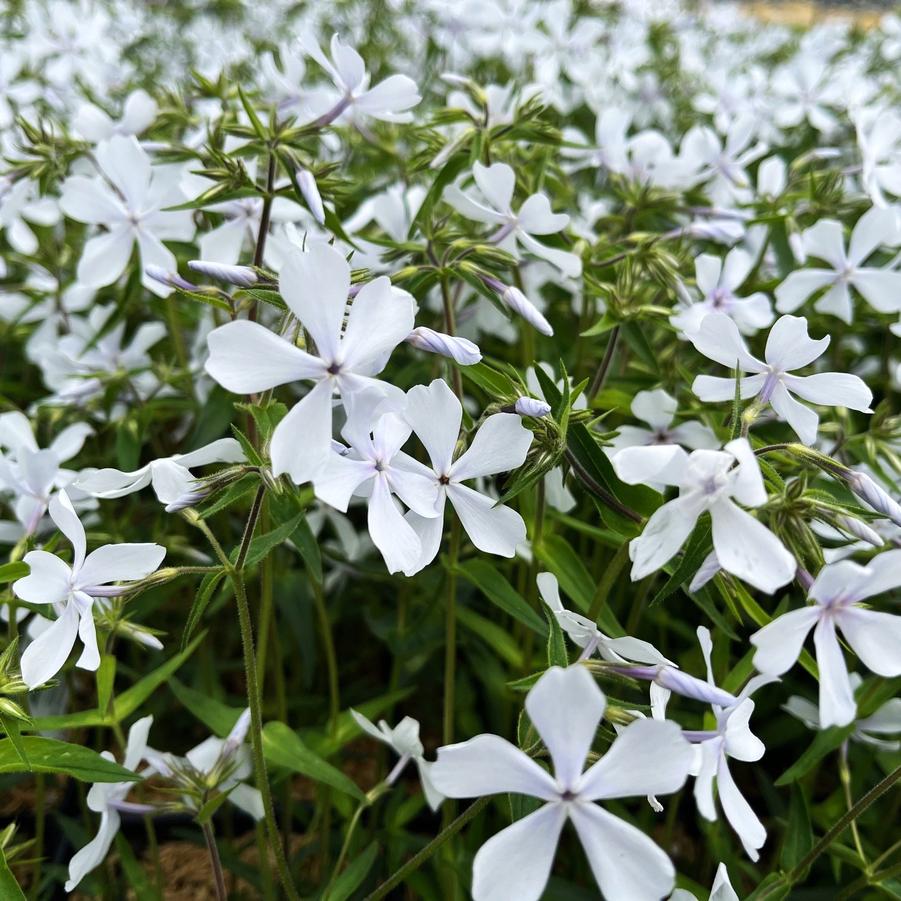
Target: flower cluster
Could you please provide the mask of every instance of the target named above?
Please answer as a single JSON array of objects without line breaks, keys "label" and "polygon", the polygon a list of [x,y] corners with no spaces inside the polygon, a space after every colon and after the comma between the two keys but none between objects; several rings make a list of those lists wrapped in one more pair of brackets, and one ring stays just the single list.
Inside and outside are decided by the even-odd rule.
[{"label": "flower cluster", "polygon": [[[164,896],[174,880],[166,848],[187,844],[205,860],[189,893],[290,899],[412,896],[500,901],[599,892],[608,899],[712,898],[785,897],[793,890],[897,893],[897,844],[866,810],[900,779],[901,416],[892,408],[901,388],[901,90],[892,74],[901,55],[901,20],[889,14],[861,29],[840,17],[799,29],[761,22],[738,6],[673,0],[416,2],[140,4],[127,0],[23,0],[0,25],[0,617],[1,768],[36,808],[0,835],[0,881],[11,898],[16,878],[38,899],[76,890],[103,897]],[[64,776],[93,784],[87,794],[45,791]],[[93,839],[81,825],[100,815]]]}]

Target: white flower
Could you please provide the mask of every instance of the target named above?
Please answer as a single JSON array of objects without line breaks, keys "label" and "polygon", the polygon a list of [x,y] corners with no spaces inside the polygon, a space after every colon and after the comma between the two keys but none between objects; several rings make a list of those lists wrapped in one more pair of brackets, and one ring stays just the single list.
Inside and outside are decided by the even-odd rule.
[{"label": "white flower", "polygon": [[34,255],[38,249],[38,241],[29,223],[41,226],[52,226],[60,220],[59,207],[55,198],[38,196],[38,183],[26,178],[21,178],[6,189],[0,184],[0,231],[4,232],[11,247],[17,252],[26,256]]},{"label": "white flower", "polygon": [[774,316],[769,298],[763,292],[756,292],[747,297],[738,296],[737,291],[747,278],[754,264],[754,259],[748,252],[740,248],[733,248],[724,259],[708,254],[701,254],[695,261],[696,281],[702,300],[682,307],[669,318],[673,326],[688,336],[698,330],[704,317],[710,312],[721,312],[733,319],[741,332],[748,335],[772,324]]},{"label": "white flower", "polygon": [[849,249],[846,254],[842,224],[836,220],[822,219],[802,234],[803,247],[807,255],[827,262],[832,269],[815,268],[795,270],[775,289],[776,305],[779,312],[794,312],[811,296],[822,289],[828,289],[812,304],[816,311],[833,315],[850,324],[853,313],[850,291],[851,286],[879,313],[892,314],[901,311],[901,273],[889,269],[867,268],[862,265],[881,244],[898,244],[899,236],[894,210],[873,207],[858,220],[851,234]]},{"label": "white flower", "polygon": [[881,207],[887,206],[888,201],[885,195],[901,196],[901,116],[890,110],[874,110],[867,116],[859,117],[855,124],[862,165],[861,180],[873,203]]},{"label": "white flower", "polygon": [[677,666],[673,662],[667,659],[648,642],[628,636],[617,638],[610,638],[600,631],[594,621],[563,607],[560,596],[558,580],[551,572],[539,573],[536,580],[541,598],[552,612],[561,628],[576,645],[582,649],[581,659],[586,659],[597,651],[602,659],[612,662],[632,662]]},{"label": "white flower", "polygon": [[[250,708],[243,710],[226,739],[210,736],[181,757],[147,748],[144,755],[151,767],[163,776],[173,779],[177,783],[182,773],[193,771],[192,786],[202,781],[211,789],[228,795],[229,801],[258,821],[263,819],[264,811],[260,790],[244,783],[253,772],[250,751],[245,742],[246,735],[250,725]],[[187,804],[193,804],[195,799],[184,797]]]},{"label": "white flower", "polygon": [[618,426],[618,433],[605,450],[610,458],[625,447],[676,444],[693,449],[717,449],[721,445],[713,431],[698,421],[687,421],[673,426],[673,422],[677,409],[677,401],[662,388],[649,391],[640,391],[635,394],[631,406],[632,413],[648,425],[649,429],[626,425]]},{"label": "white flower", "polygon": [[[725,864],[720,863],[717,868],[716,875],[711,890],[708,901],[741,901],[732,887]],[[696,896],[684,889],[676,889],[670,897],[670,901],[696,901]]]},{"label": "white flower", "polygon": [[87,436],[93,433],[93,429],[85,423],[75,423],[62,430],[46,449],[40,449],[35,439],[30,422],[22,413],[16,411],[0,415],[0,449],[7,448],[6,454],[0,452],[0,490],[11,491],[15,496],[14,511],[26,534],[33,534],[46,511],[53,491],[70,485],[76,474],[60,465],[79,453]]},{"label": "white flower", "polygon": [[875,556],[865,567],[846,559],[823,567],[808,593],[815,604],[783,614],[754,634],[750,639],[757,649],[753,662],[760,672],[780,675],[790,669],[798,658],[807,635],[813,629],[819,675],[819,719],[821,728],[847,725],[855,719],[856,707],[848,672],[837,636],[838,629],[852,650],[869,669],[885,677],[901,676],[901,616],[865,609],[860,602],[901,585],[901,550],[891,550]]},{"label": "white flower", "polygon": [[679,550],[692,531],[700,515],[706,511],[710,513],[714,548],[722,568],[759,589],[771,593],[791,580],[796,570],[795,560],[778,538],[756,519],[736,505],[735,500],[747,507],[756,507],[766,503],[767,495],[757,461],[746,439],[740,438],[727,443],[723,450],[700,449],[688,454],[679,446],[626,447],[611,460],[618,476],[629,485],[656,482],[680,487],[679,496],[658,508],[647,522],[641,535],[630,542],[629,553],[633,563],[631,578],[637,580],[664,566]]},{"label": "white flower", "polygon": [[210,354],[204,368],[226,390],[247,395],[299,380],[312,380],[316,384],[274,429],[270,449],[274,475],[288,473],[296,484],[310,481],[328,460],[332,435],[332,398],[336,389],[344,398],[366,388],[389,393],[392,387],[371,377],[383,369],[393,349],[411,333],[416,305],[410,294],[392,287],[387,277],[380,277],[362,286],[351,304],[346,326],[342,327],[350,286],[350,267],[339,251],[327,245],[314,243],[306,253],[294,251],[280,271],[279,290],[289,307],[316,343],[315,356],[254,322],[239,319],[213,330],[207,338]]},{"label": "white flower", "polygon": [[553,667],[543,674],[527,695],[526,712],[551,755],[553,776],[518,748],[499,736],[484,734],[458,744],[440,748],[431,774],[436,787],[448,797],[461,798],[509,792],[534,797],[545,802],[538,810],[513,823],[484,844],[474,859],[472,892],[475,901],[538,901],[547,882],[562,829],[568,819],[573,823],[602,893],[608,898],[655,901],[671,892],[675,871],[667,856],[641,831],[600,807],[594,801],[675,792],[685,781],[692,753],[676,724],[640,718],[625,728],[598,762],[582,772],[606,706],[606,698],[584,667],[577,665],[564,669]]},{"label": "white flower", "polygon": [[838,102],[838,85],[830,76],[827,62],[810,51],[798,54],[791,62],[774,73],[771,84],[774,94],[774,110],[776,123],[785,129],[800,125],[805,119],[820,132],[830,132],[837,124],[835,116],[826,106]]},{"label": "white flower", "polygon": [[545,235],[559,232],[567,226],[570,217],[566,214],[556,214],[552,212],[549,199],[542,193],[532,195],[524,201],[517,212],[512,211],[512,203],[515,185],[515,175],[513,169],[505,163],[497,163],[487,167],[476,161],[471,174],[484,200],[476,200],[453,184],[445,190],[445,198],[459,213],[469,219],[499,227],[490,240],[517,257],[517,245],[521,244],[525,249],[555,266],[566,276],[577,277],[581,274],[582,266],[581,260],[576,254],[547,246],[535,239],[534,235]]},{"label": "white flower", "polygon": [[[766,839],[766,830],[736,785],[729,769],[728,758],[750,763],[759,760],[765,752],[764,744],[750,730],[749,721],[755,706],[749,695],[763,684],[773,681],[773,676],[764,675],[752,677],[734,704],[724,707],[712,704],[717,728],[712,731],[685,732],[685,736],[695,745],[696,752],[691,772],[695,777],[694,796],[699,811],[708,821],[715,821],[717,817],[714,799],[714,781],[725,817],[738,835],[747,854],[754,861],[759,859],[759,851]],[[700,626],[697,631],[706,665],[708,685],[714,686],[711,657],[712,643],[709,630]]]},{"label": "white flower", "polygon": [[346,111],[356,121],[369,117],[388,122],[402,123],[412,121],[412,113],[407,112],[421,100],[416,84],[409,76],[398,74],[392,75],[370,88],[370,76],[361,57],[355,49],[343,43],[338,34],[333,34],[330,47],[331,58],[326,57],[318,42],[310,35],[303,36],[301,43],[304,49],[326,72],[332,80],[339,93],[329,92],[318,97],[311,91],[307,96],[307,101],[318,117],[317,124],[328,125]]},{"label": "white flower", "polygon": [[427,477],[431,482],[437,516],[427,518],[412,510],[405,517],[420,538],[422,549],[418,562],[405,572],[409,576],[425,567],[437,555],[442,535],[445,503],[449,500],[471,541],[481,551],[512,558],[516,547],[526,539],[526,528],[521,516],[510,507],[496,504],[495,500],[463,484],[465,481],[512,470],[523,464],[533,436],[516,414],[496,413],[485,419],[466,451],[454,460],[454,452],[459,436],[462,419],[462,406],[445,381],[436,378],[429,386],[416,386],[408,392],[403,415],[426,449],[430,459],[431,467],[422,464],[402,452],[398,455],[395,465]]},{"label": "white flower", "polygon": [[121,497],[151,485],[158,500],[165,505],[173,504],[179,499],[196,488],[197,482],[190,472],[192,468],[218,462],[235,463],[244,461],[245,457],[239,443],[234,438],[222,438],[194,451],[152,461],[140,469],[130,472],[124,472],[111,468],[87,471],[78,477],[75,482],[76,487],[97,498],[108,499]]},{"label": "white flower", "polygon": [[152,166],[146,153],[133,136],[116,135],[96,147],[94,155],[103,177],[70,176],[63,185],[60,207],[67,216],[78,221],[103,226],[107,231],[88,240],[78,265],[78,280],[92,288],[112,284],[123,273],[136,245],[139,251],[143,286],[158,296],[167,296],[171,289],[146,274],[147,266],[157,266],[170,273],[177,270],[174,254],[161,242],[165,240],[189,241],[195,234],[191,210],[169,211],[165,209],[185,200],[179,186],[181,170],[178,166]]},{"label": "white flower", "polygon": [[345,513],[353,493],[368,493],[368,529],[373,542],[383,555],[389,572],[413,570],[422,555],[420,538],[393,501],[392,492],[421,517],[438,517],[434,479],[403,466],[394,464],[401,448],[412,432],[409,424],[397,414],[389,412],[379,416],[372,408],[370,396],[353,400],[342,435],[350,445],[350,452],[333,453],[312,480],[317,498]]},{"label": "white flower", "polygon": [[352,716],[361,729],[376,740],[383,742],[393,749],[400,758],[385,780],[390,786],[394,783],[411,759],[416,765],[426,800],[432,810],[437,810],[444,798],[432,783],[430,770],[433,765],[424,759],[424,749],[419,737],[419,722],[411,717],[405,717],[392,729],[385,720],[380,720],[377,727],[366,717],[355,710],[351,709]]},{"label": "white flower", "polygon": [[64,665],[78,636],[85,647],[75,666],[96,671],[100,661],[93,615],[94,597],[108,597],[124,591],[109,583],[140,580],[156,570],[165,556],[165,548],[152,543],[105,545],[86,555],[85,531],[64,490],[50,500],[49,512],[52,519],[73,546],[74,556],[71,566],[52,553],[41,550],[30,551],[24,558],[31,572],[13,584],[13,593],[24,601],[35,604],[52,604],[58,614],[54,623],[26,648],[21,657],[22,678],[30,689],[43,684],[55,675]]},{"label": "white flower", "polygon": [[[894,697],[882,704],[874,713],[867,717],[855,719],[854,730],[850,736],[852,740],[868,745],[880,751],[896,752],[901,749],[901,741],[876,737],[884,734],[901,733],[901,698]],[[791,696],[782,709],[799,719],[811,729],[819,730],[821,726],[818,705],[800,696]],[[863,681],[858,673],[850,673],[849,678],[853,694],[860,687]]]},{"label": "white flower", "polygon": [[[120,811],[146,812],[152,809],[145,805],[131,804],[124,800],[134,786],[133,782],[116,783],[94,783],[88,792],[86,802],[89,809],[102,815],[96,836],[76,853],[70,861],[68,871],[69,877],[65,885],[65,892],[73,892],[84,877],[103,862],[120,827]],[[123,766],[135,773],[146,752],[147,740],[154,717],[148,716],[136,721],[129,730]],[[109,761],[115,762],[113,755],[105,751],[100,755]]]},{"label": "white flower", "polygon": [[94,104],[84,103],[75,111],[72,122],[73,128],[81,137],[95,144],[108,140],[115,135],[139,135],[152,125],[158,112],[156,102],[144,90],[138,89],[129,94],[124,103],[121,118],[116,122],[104,111]]},{"label": "white flower", "polygon": [[[705,317],[698,331],[689,338],[700,353],[724,366],[754,375],[740,379],[741,399],[756,398],[758,404],[769,403],[781,418],[786,420],[804,444],[810,445],[816,441],[819,418],[817,413],[794,398],[795,394],[812,403],[825,406],[841,406],[863,412],[871,412],[872,393],[862,380],[853,374],[828,372],[802,377],[791,373],[810,364],[824,353],[831,340],[829,336],[816,340],[809,338],[805,317],[781,316],[768,334],[763,361],[751,355],[733,320],[721,313],[712,313]],[[698,375],[692,385],[692,390],[704,402],[720,402],[734,399],[735,383],[733,379]]]}]

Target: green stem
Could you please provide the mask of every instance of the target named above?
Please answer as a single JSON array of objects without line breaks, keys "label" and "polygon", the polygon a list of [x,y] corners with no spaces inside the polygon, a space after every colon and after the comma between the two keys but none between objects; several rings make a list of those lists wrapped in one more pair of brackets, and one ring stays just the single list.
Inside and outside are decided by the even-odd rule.
[{"label": "green stem", "polygon": [[794,884],[805,872],[811,865],[842,833],[852,823],[901,778],[901,766],[899,766],[872,788],[847,811],[825,834],[808,853],[787,875],[790,884]]},{"label": "green stem", "polygon": [[378,798],[388,790],[388,783],[383,780],[360,801],[352,817],[335,865],[333,871],[323,895],[323,901],[327,901],[332,888],[348,855],[353,836],[361,820],[363,812],[375,803]]},{"label": "green stem", "polygon": [[607,599],[616,580],[628,559],[628,542],[624,542],[618,549],[602,575],[598,583],[587,614],[588,618],[595,621],[600,613],[602,606]]},{"label": "green stem", "polygon": [[[440,282],[444,313],[444,328],[447,335],[454,336],[456,332],[454,302],[451,296],[447,277],[442,275]],[[460,370],[456,365],[451,364],[452,380],[455,395],[462,401],[463,397],[462,378]]]},{"label": "green stem", "polygon": [[337,726],[338,717],[340,712],[340,701],[339,678],[336,653],[328,612],[321,584],[311,576],[310,580],[325,653],[329,688],[330,729],[334,730]]},{"label": "green stem", "polygon": [[[839,757],[839,774],[848,811],[853,807],[853,803],[851,787],[851,776],[847,756],[848,745],[846,740],[840,748]],[[850,826],[855,847],[865,869],[868,868],[867,858],[864,852],[856,821],[851,821]]]},{"label": "green stem", "polygon": [[600,391],[603,386],[609,371],[617,345],[620,332],[620,326],[618,325],[612,329],[605,351],[604,355],[587,394],[587,398],[589,405]]},{"label": "green stem", "polygon": [[208,821],[202,824],[202,829],[209,855],[213,872],[216,894],[218,901],[227,901],[227,894],[221,861],[217,845],[211,823]]},{"label": "green stem", "polygon": [[471,820],[487,806],[491,797],[483,797],[473,803],[450,823],[430,842],[373,892],[365,898],[365,901],[379,901],[386,896],[394,889],[405,881],[407,877],[421,867],[426,861]]}]

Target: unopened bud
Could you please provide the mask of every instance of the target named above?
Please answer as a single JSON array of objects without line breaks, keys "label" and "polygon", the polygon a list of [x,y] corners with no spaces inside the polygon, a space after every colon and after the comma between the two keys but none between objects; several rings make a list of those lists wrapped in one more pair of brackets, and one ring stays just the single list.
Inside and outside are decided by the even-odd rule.
[{"label": "unopened bud", "polygon": [[165,506],[165,512],[170,513],[177,512],[195,506],[208,496],[208,491],[199,488],[188,491],[181,495],[174,501]]},{"label": "unopened bud", "polygon": [[513,411],[519,415],[540,418],[546,416],[551,412],[551,406],[544,401],[526,396],[519,397],[513,406]]},{"label": "unopened bud", "polygon": [[650,681],[679,695],[722,707],[730,707],[737,703],[737,697],[707,682],[667,665],[641,666],[618,665],[610,668],[622,675],[634,678]]},{"label": "unopened bud", "polygon": [[865,473],[852,470],[845,478],[851,491],[874,510],[886,516],[897,525],[901,525],[901,506],[882,488],[871,477]]},{"label": "unopened bud", "polygon": [[536,330],[548,336],[552,336],[554,332],[552,327],[538,309],[528,299],[523,292],[514,286],[507,286],[492,276],[482,276],[484,283],[498,294],[502,302],[532,325]]},{"label": "unopened bud", "polygon": [[479,347],[467,339],[441,333],[423,326],[414,329],[406,338],[406,342],[421,350],[441,355],[455,360],[458,364],[466,366],[478,363],[482,357]]},{"label": "unopened bud", "polygon": [[232,265],[202,260],[193,260],[188,263],[189,268],[195,271],[221,282],[242,287],[249,287],[257,283],[258,277],[252,268],[245,266]]},{"label": "unopened bud", "polygon": [[186,280],[177,273],[169,272],[161,267],[153,265],[145,267],[146,274],[152,279],[170,287],[185,291],[197,291],[197,286]]},{"label": "unopened bud", "polygon": [[315,220],[320,224],[324,224],[325,220],[325,213],[323,204],[320,193],[313,174],[308,169],[300,169],[297,173],[297,179],[300,190],[307,205]]},{"label": "unopened bud", "polygon": [[880,547],[884,545],[884,540],[877,532],[864,522],[854,517],[845,515],[841,515],[836,518],[836,525],[843,531],[875,546]]}]

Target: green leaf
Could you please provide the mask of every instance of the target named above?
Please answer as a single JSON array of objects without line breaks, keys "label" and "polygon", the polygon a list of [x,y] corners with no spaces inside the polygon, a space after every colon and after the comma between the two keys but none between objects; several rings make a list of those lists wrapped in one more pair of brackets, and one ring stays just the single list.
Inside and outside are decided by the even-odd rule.
[{"label": "green leaf", "polygon": [[0,565],[0,584],[12,582],[28,575],[30,571],[30,567],[22,561],[15,561]]},{"label": "green leaf", "polygon": [[245,565],[252,566],[258,563],[279,545],[289,538],[300,525],[305,518],[305,513],[301,512],[271,531],[256,537],[251,541],[246,560]]},{"label": "green leaf", "polygon": [[563,632],[555,616],[549,609],[545,608],[545,613],[549,626],[549,633],[547,647],[547,658],[549,667],[554,666],[566,667],[570,664]]},{"label": "green leaf", "polygon": [[30,768],[30,762],[27,755],[27,751],[24,744],[19,721],[13,717],[0,713],[0,724],[11,742],[19,757],[26,769]]},{"label": "green leaf", "polygon": [[546,624],[531,606],[513,587],[499,570],[493,565],[484,560],[476,559],[457,565],[457,571],[480,590],[492,603],[543,637],[547,636],[548,630]]},{"label": "green leaf", "polygon": [[369,872],[378,854],[378,846],[377,842],[372,842],[340,875],[335,881],[331,889],[323,897],[323,901],[346,901],[361,884]]},{"label": "green leaf", "polygon": [[509,630],[490,620],[464,605],[457,605],[457,620],[464,626],[493,648],[496,653],[515,669],[521,669],[523,665],[523,656],[519,645],[514,639]]},{"label": "green leaf", "polygon": [[467,159],[465,155],[455,153],[448,161],[439,172],[427,193],[419,209],[410,226],[407,237],[411,239],[415,236],[417,229],[425,231],[423,224],[429,220],[434,207],[442,195],[446,186],[450,184],[467,165]]},{"label": "green leaf", "polygon": [[94,751],[86,747],[40,736],[22,736],[21,742],[28,760],[27,767],[22,761],[20,753],[10,738],[0,739],[0,773],[17,773],[26,772],[64,774],[86,782],[121,782],[136,781],[140,778],[131,771],[103,757]]},{"label": "green leaf", "polygon": [[253,107],[249,101],[240,85],[238,85],[238,92],[241,103],[250,121],[254,131],[259,139],[262,141],[267,141],[267,134],[266,130]]},{"label": "green leaf", "polygon": [[26,897],[12,873],[6,860],[5,854],[2,847],[0,847],[0,896],[6,901],[25,901]]},{"label": "green leaf", "polygon": [[168,682],[168,687],[176,697],[190,712],[216,735],[223,738],[228,735],[242,712],[242,709],[229,706],[204,693],[194,690],[175,678],[171,678]]},{"label": "green leaf", "polygon": [[350,795],[358,800],[363,800],[365,796],[358,786],[343,773],[327,762],[305,745],[299,736],[285,724],[277,721],[267,723],[263,729],[263,750],[266,757],[273,765],[281,766]]},{"label": "green leaf", "polygon": [[203,579],[193,601],[187,617],[186,624],[182,634],[181,645],[182,649],[186,647],[195,629],[199,623],[219,584],[225,575],[225,570],[208,574]]},{"label": "green leaf", "polygon": [[854,723],[844,727],[833,727],[817,732],[813,741],[793,765],[786,770],[776,781],[775,785],[779,787],[793,783],[805,775],[825,756],[839,747],[854,731]]},{"label": "green leaf", "polygon": [[96,678],[98,705],[98,710],[104,713],[108,712],[113,692],[116,668],[116,657],[110,654],[103,654],[99,666],[96,672]]},{"label": "green leaf", "polygon": [[781,853],[780,862],[783,869],[791,870],[799,864],[814,845],[814,838],[807,801],[799,784],[795,781],[792,785],[788,819]]},{"label": "green leaf", "polygon": [[118,832],[116,836],[116,848],[122,868],[126,877],[130,891],[134,893],[137,901],[161,901],[161,896],[158,890],[149,877],[147,872],[137,860],[129,842],[122,833]]},{"label": "green leaf", "polygon": [[228,798],[228,791],[223,791],[214,795],[206,801],[197,813],[195,817],[196,822],[202,826],[208,823]]},{"label": "green leaf", "polygon": [[785,875],[780,873],[771,873],[759,884],[752,894],[746,897],[744,901],[781,901],[787,897],[791,889],[791,886],[786,879]]},{"label": "green leaf", "polygon": [[307,568],[309,576],[316,582],[321,584],[323,580],[322,560],[318,542],[312,532],[305,515],[301,520],[291,538],[298,550]]},{"label": "green leaf", "polygon": [[469,366],[461,367],[461,371],[464,377],[480,388],[491,397],[497,399],[507,399],[519,393],[517,387],[508,375],[490,366],[484,359],[480,362]]}]

